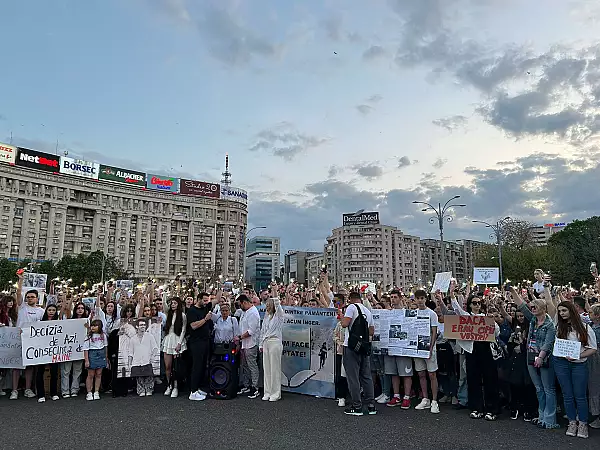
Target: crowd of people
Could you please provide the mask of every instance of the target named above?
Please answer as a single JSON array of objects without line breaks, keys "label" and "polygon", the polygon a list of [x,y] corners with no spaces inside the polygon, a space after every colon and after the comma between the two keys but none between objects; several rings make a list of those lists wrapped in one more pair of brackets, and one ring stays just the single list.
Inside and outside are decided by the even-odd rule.
[{"label": "crowd of people", "polygon": [[[272,402],[281,400],[282,331],[284,324],[283,306],[338,309],[338,323],[333,333],[337,356],[335,370],[336,402],[350,415],[377,414],[377,405],[429,411],[436,414],[447,405],[456,409],[470,409],[470,418],[494,421],[505,409],[512,420],[521,419],[543,429],[559,429],[560,413],[568,420],[566,435],[588,438],[588,427],[600,429],[600,357],[596,349],[600,338],[600,279],[595,272],[596,282],[577,291],[569,287],[553,287],[549,276],[536,269],[536,283],[491,289],[452,282],[447,293],[429,292],[419,288],[410,293],[394,288],[369,293],[360,289],[332,289],[324,271],[316,290],[303,290],[295,283],[285,286],[275,283],[256,294],[249,286],[236,294],[219,289],[211,292],[164,291],[151,281],[131,295],[108,284],[107,288],[98,287],[96,304],[91,309],[70,292],[58,292],[57,303],[39,307],[37,290],[26,291],[25,295],[5,296],[0,299],[0,325],[22,327],[31,322],[88,318],[83,360],[48,365],[50,398],[56,400],[78,396],[84,370],[87,401],[98,400],[103,392],[118,396],[134,393],[142,397],[151,396],[159,387],[162,394],[175,398],[183,388],[189,391],[189,400],[202,401],[209,395],[207,372],[208,362],[214,347],[227,342],[239,348],[241,356],[239,394]],[[373,311],[379,309],[417,309],[430,316],[431,338],[428,359],[377,354],[371,351],[371,339],[374,333]],[[153,319],[161,326],[160,375],[134,364],[128,377],[117,377],[119,338],[126,326],[137,319]],[[45,366],[34,366],[18,370],[0,369],[3,378],[0,393],[16,401],[22,388],[24,396],[45,402]],[[444,316],[489,316],[494,319],[496,342],[445,339],[444,334]],[[555,338],[579,342],[581,350],[578,359],[553,356]],[[266,308],[262,322],[258,309],[262,304]]]}]

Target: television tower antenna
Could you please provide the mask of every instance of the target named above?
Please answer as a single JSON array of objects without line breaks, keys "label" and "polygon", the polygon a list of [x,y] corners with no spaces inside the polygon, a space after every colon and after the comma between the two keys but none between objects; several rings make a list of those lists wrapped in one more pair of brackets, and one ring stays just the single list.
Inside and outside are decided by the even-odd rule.
[{"label": "television tower antenna", "polygon": [[225,170],[222,174],[223,178],[221,180],[221,184],[226,186],[230,186],[231,184],[231,175],[232,175],[229,171],[229,158],[228,154],[226,154],[225,165]]}]

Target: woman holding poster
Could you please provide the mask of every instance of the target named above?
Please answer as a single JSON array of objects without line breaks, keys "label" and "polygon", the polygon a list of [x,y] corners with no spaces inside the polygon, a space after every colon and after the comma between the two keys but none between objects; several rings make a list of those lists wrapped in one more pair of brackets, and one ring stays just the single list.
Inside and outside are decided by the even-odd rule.
[{"label": "woman holding poster", "polygon": [[[43,364],[37,366],[36,383],[36,387],[38,399],[38,403],[42,403],[45,402],[45,394],[44,377],[47,365],[50,371],[50,394],[53,401],[59,400],[58,391],[58,370],[59,364],[55,363],[53,364]],[[56,305],[52,303],[52,305],[47,306],[41,321],[50,321],[59,319],[59,314]]]},{"label": "woman holding poster", "polygon": [[281,396],[281,361],[283,349],[282,336],[282,329],[285,315],[278,296],[277,283],[271,285],[271,298],[266,301],[266,311],[261,328],[259,349],[263,354],[264,386],[264,395],[261,400],[274,402],[280,400]]},{"label": "woman holding poster", "polygon": [[563,340],[580,342],[580,353],[579,358],[553,356],[553,362],[555,367],[556,375],[562,390],[565,408],[569,423],[566,435],[574,437],[588,438],[588,404],[587,393],[588,377],[587,358],[597,352],[596,336],[591,326],[583,323],[572,302],[564,301],[558,304],[557,328],[556,337]]}]

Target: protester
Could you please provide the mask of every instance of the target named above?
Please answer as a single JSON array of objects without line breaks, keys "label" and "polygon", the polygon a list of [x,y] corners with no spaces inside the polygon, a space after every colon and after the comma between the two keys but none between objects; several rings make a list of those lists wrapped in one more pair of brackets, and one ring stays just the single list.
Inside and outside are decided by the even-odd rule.
[{"label": "protester", "polygon": [[283,348],[282,337],[282,331],[284,319],[284,312],[281,306],[276,283],[272,283],[271,288],[271,298],[266,300],[266,310],[261,329],[259,349],[263,355],[264,392],[262,400],[267,401],[274,402],[281,399],[281,361]]},{"label": "protester", "polygon": [[349,303],[342,321],[342,327],[349,330],[344,340],[343,361],[347,376],[349,390],[352,401],[352,405],[344,410],[345,414],[359,416],[363,415],[361,389],[367,408],[368,414],[373,415],[377,413],[374,403],[374,396],[369,357],[370,351],[370,339],[374,333],[373,319],[370,311],[361,304],[361,297],[359,293],[353,291],[349,296]]},{"label": "protester", "polygon": [[579,358],[553,356],[556,375],[561,387],[565,408],[569,423],[566,435],[588,438],[588,402],[587,397],[588,375],[587,358],[597,352],[596,336],[591,326],[583,323],[572,302],[564,301],[558,304],[558,309],[556,338],[572,341],[577,341],[581,343],[581,352]]},{"label": "protester", "polygon": [[240,338],[242,345],[241,349],[242,365],[242,387],[237,395],[248,394],[248,398],[257,398],[260,394],[258,388],[259,377],[258,356],[258,346],[260,335],[260,316],[257,309],[250,298],[242,294],[239,298],[240,304],[243,311],[240,321]]},{"label": "protester", "polygon": [[[75,397],[78,395],[80,388],[80,379],[83,369],[83,360],[79,360],[77,361],[68,361],[61,363],[61,389],[63,398]],[[74,306],[72,314],[70,310],[70,306],[67,306],[66,318],[75,319],[88,319],[89,313],[84,304],[78,301]]]},{"label": "protester", "polygon": [[85,367],[87,371],[86,387],[87,391],[86,400],[91,401],[100,399],[100,389],[103,369],[109,365],[108,361],[107,344],[108,344],[106,334],[104,333],[102,320],[95,319],[90,322],[88,334],[85,340],[82,347],[84,354]]},{"label": "protester", "polygon": [[178,360],[183,352],[187,349],[186,336],[185,332],[187,324],[187,317],[183,310],[183,305],[179,297],[172,297],[169,301],[169,306],[164,328],[165,337],[162,344],[162,348],[167,385],[164,395],[174,398],[178,397],[178,384],[177,375],[173,377],[173,371],[174,361],[179,362]]},{"label": "protester", "polygon": [[[47,368],[49,369],[50,375],[50,394],[53,401],[59,400],[58,391],[58,372],[59,364],[44,364],[36,366],[37,375],[36,376],[36,386],[38,401],[39,404],[45,402],[45,395],[44,376]],[[58,320],[58,311],[56,305],[48,305],[40,321],[47,321]]]}]

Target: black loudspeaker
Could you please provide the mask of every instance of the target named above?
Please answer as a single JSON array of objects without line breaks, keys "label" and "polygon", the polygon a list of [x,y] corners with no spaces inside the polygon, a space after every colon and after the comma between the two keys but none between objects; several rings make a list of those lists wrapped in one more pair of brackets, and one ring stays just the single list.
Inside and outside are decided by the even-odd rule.
[{"label": "black loudspeaker", "polygon": [[226,400],[236,398],[238,388],[239,356],[237,347],[230,343],[223,343],[221,344],[216,344],[213,353],[209,367],[210,387],[210,398]]}]

